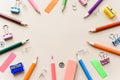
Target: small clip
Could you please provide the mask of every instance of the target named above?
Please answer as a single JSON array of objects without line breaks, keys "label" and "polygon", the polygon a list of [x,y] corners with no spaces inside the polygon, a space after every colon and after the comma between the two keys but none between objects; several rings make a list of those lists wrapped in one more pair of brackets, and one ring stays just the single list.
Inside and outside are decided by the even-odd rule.
[{"label": "small clip", "polygon": [[112,40],[113,45],[116,46],[120,43],[120,35],[116,34],[110,34],[109,38],[113,39]]},{"label": "small clip", "polygon": [[21,4],[21,0],[16,0],[16,2],[15,6],[11,7],[10,11],[13,13],[18,14],[20,13],[20,10],[19,5]]},{"label": "small clip", "polygon": [[77,9],[76,1],[74,0],[72,0],[72,8],[75,12]]},{"label": "small clip", "polygon": [[21,61],[20,63],[13,65],[10,66],[11,73],[14,75],[17,73],[23,72],[24,71],[24,67]]},{"label": "small clip", "polygon": [[6,40],[12,39],[13,37],[12,33],[10,33],[8,29],[8,25],[4,25],[3,28],[5,32],[4,36],[3,34],[3,39]]},{"label": "small clip", "polygon": [[79,0],[80,3],[84,6],[86,6],[88,1],[86,0]]},{"label": "small clip", "polygon": [[44,77],[47,72],[46,68],[45,70],[44,68],[40,74],[39,78],[41,78],[43,75]]},{"label": "small clip", "polygon": [[105,52],[100,52],[99,54],[100,58],[100,62],[103,66],[104,65],[108,63],[110,63],[110,59],[107,54],[103,53]]},{"label": "small clip", "polygon": [[110,6],[106,6],[103,10],[104,13],[111,19],[115,17],[116,15],[116,11]]}]

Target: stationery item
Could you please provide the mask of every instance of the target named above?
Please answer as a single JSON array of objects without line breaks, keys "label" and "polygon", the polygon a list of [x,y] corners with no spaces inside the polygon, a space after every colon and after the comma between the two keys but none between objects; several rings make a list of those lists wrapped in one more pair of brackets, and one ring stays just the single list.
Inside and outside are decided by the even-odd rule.
[{"label": "stationery item", "polygon": [[91,61],[92,64],[99,74],[102,78],[108,77],[107,76],[107,74],[99,62],[96,58],[93,58]]},{"label": "stationery item", "polygon": [[52,0],[49,4],[45,9],[45,12],[50,13],[51,11],[55,6],[57,4],[58,0]]},{"label": "stationery item", "polygon": [[10,69],[12,74],[15,75],[16,74],[24,71],[24,67],[22,63],[23,62],[20,62],[14,65],[10,65]]},{"label": "stationery item", "polygon": [[6,45],[6,43],[4,39],[2,38],[0,38],[0,49],[5,47]]},{"label": "stationery item", "polygon": [[27,26],[27,24],[20,20],[14,18],[5,14],[1,13],[0,12],[0,17],[1,17],[10,21],[23,26]]},{"label": "stationery item", "polygon": [[68,60],[65,72],[64,79],[65,80],[75,80],[75,76],[77,68],[77,62],[72,60]]},{"label": "stationery item", "polygon": [[109,38],[113,39],[112,40],[113,45],[116,46],[120,43],[120,35],[118,34],[110,34]]},{"label": "stationery item", "polygon": [[86,6],[88,1],[89,0],[79,0],[80,3],[84,6]]},{"label": "stationery item", "polygon": [[110,63],[110,57],[106,54],[104,52],[100,52],[99,57],[100,55],[100,62],[103,66],[109,63]]},{"label": "stationery item", "polygon": [[94,47],[105,51],[110,52],[117,55],[120,55],[120,51],[109,47],[95,42],[89,42],[87,43]]},{"label": "stationery item", "polygon": [[17,55],[12,52],[7,58],[4,62],[0,67],[0,71],[3,72],[4,72],[13,60],[14,60],[16,56]]},{"label": "stationery item", "polygon": [[77,4],[75,0],[72,0],[72,8],[75,12],[77,9]]},{"label": "stationery item", "polygon": [[115,17],[116,15],[116,11],[110,6],[106,6],[103,10],[104,13],[111,19]]},{"label": "stationery item", "polygon": [[102,26],[100,26],[92,30],[89,31],[91,32],[98,32],[109,28],[116,27],[120,25],[120,21],[115,21],[117,22],[113,22]]},{"label": "stationery item", "polygon": [[29,41],[29,39],[26,39],[28,40],[18,42],[14,44],[0,50],[0,54],[2,54],[13,49],[14,49],[23,45]]},{"label": "stationery item", "polygon": [[51,64],[51,68],[52,80],[56,80],[56,69],[55,64],[54,60],[53,62],[54,58],[55,57],[51,56],[51,60],[52,60]]},{"label": "stationery item", "polygon": [[8,25],[4,25],[3,28],[5,32],[4,36],[3,34],[3,39],[6,40],[12,39],[13,37],[12,33],[10,33],[8,29]]},{"label": "stationery item", "polygon": [[41,14],[40,13],[40,12],[37,5],[34,0],[28,0],[37,13]]},{"label": "stationery item", "polygon": [[86,76],[88,80],[93,80],[93,79],[88,70],[85,64],[77,52],[76,56],[78,57],[78,61]]},{"label": "stationery item", "polygon": [[103,0],[98,0],[89,10],[85,16],[83,17],[86,18],[90,15],[92,14],[92,13],[99,5]]},{"label": "stationery item", "polygon": [[10,9],[10,10],[12,13],[19,14],[20,12],[20,7],[19,7],[21,2],[20,1],[22,0],[16,0],[15,6],[12,6]]},{"label": "stationery item", "polygon": [[63,13],[66,7],[67,1],[67,0],[62,0],[62,4],[63,8],[62,7],[62,11]]},{"label": "stationery item", "polygon": [[41,78],[43,75],[44,77],[47,72],[47,70],[45,69],[43,69],[40,74],[39,78]]},{"label": "stationery item", "polygon": [[64,68],[65,64],[62,62],[60,62],[59,65],[60,68]]},{"label": "stationery item", "polygon": [[35,68],[38,61],[38,57],[36,57],[35,61],[32,63],[29,69],[24,78],[24,80],[29,80],[30,77],[32,73]]}]

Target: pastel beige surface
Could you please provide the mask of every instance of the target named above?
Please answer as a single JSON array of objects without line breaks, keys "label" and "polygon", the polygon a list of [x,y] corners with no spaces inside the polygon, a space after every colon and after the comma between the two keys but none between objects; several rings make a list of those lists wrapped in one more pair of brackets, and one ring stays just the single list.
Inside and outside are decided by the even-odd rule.
[{"label": "pastel beige surface", "polygon": [[[80,54],[83,59],[94,80],[102,80],[102,79],[96,71],[90,62],[91,59],[95,57],[99,59],[98,55],[102,50],[97,49],[92,47],[85,42],[88,41],[93,41],[98,42],[119,50],[120,49],[120,45],[114,47],[109,38],[110,33],[119,33],[119,27],[116,27],[95,33],[89,33],[88,31],[98,26],[106,24],[115,21],[119,20],[120,15],[119,11],[120,9],[119,5],[120,1],[118,0],[104,0],[94,12],[87,19],[83,19],[84,15],[86,14],[89,9],[97,0],[89,0],[88,2],[88,6],[84,7],[76,0],[75,0],[77,4],[77,10],[75,11],[72,10],[72,0],[68,0],[68,2],[65,10],[64,13],[61,13],[62,7],[62,0],[59,0],[55,7],[53,9],[49,14],[44,11],[44,10],[47,6],[49,4],[50,0],[35,0],[38,5],[39,9],[40,9],[41,15],[38,14],[32,7],[29,3],[28,0],[23,0],[23,4],[21,6],[21,11],[19,15],[15,15],[10,12],[10,7],[14,5],[15,1],[13,0],[0,0],[0,6],[1,6],[0,10],[1,12],[9,15],[21,20],[25,21],[29,25],[26,27],[24,27],[13,23],[6,20],[2,18],[0,18],[0,34],[1,36],[4,32],[2,28],[3,25],[8,25],[9,27],[9,31],[13,33],[13,39],[6,42],[6,46],[22,40],[30,38],[30,42],[25,45],[6,53],[2,55],[0,55],[0,65],[4,62],[8,55],[12,52],[16,53],[17,56],[11,64],[16,64],[19,62],[23,62],[25,68],[24,72],[14,76],[10,73],[10,69],[8,67],[4,73],[0,73],[0,80],[23,80],[25,74],[36,57],[37,55],[39,58],[39,60],[34,71],[33,72],[29,80],[51,80],[50,59],[50,58],[53,54],[56,65],[56,70],[57,80],[63,80],[67,61],[70,59],[71,60],[75,60],[77,61],[75,54],[78,50],[84,49],[88,51],[84,54]],[[110,63],[104,66],[105,71],[109,74],[108,75],[104,80],[119,80],[119,76],[120,70],[119,68],[120,64],[120,56],[114,54],[108,53],[109,57],[110,57],[111,61]],[[118,12],[116,17],[113,19],[109,19],[103,12],[103,8],[107,5],[111,5]],[[75,79],[76,80],[87,80],[87,79],[83,71],[79,65],[78,66]],[[44,69],[48,70],[44,77],[39,78],[40,72]],[[59,62],[64,62],[65,64],[65,68],[59,68]],[[26,47],[30,47],[25,53],[24,51]]]}]

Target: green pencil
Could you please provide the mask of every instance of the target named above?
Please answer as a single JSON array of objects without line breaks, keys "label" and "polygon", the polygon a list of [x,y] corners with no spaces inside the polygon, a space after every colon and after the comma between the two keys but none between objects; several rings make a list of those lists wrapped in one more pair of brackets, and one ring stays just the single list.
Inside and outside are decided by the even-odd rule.
[{"label": "green pencil", "polygon": [[4,48],[0,50],[0,54],[2,54],[13,49],[14,49],[23,45],[30,40],[28,38],[27,40],[18,42],[14,44]]}]

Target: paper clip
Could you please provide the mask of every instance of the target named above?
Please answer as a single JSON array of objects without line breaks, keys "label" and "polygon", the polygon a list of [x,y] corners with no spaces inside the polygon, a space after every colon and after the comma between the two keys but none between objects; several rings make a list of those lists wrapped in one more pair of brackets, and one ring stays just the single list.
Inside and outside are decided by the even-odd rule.
[{"label": "paper clip", "polygon": [[20,13],[20,7],[19,7],[22,1],[20,0],[16,0],[15,6],[11,7],[10,11],[13,13],[18,14]]},{"label": "paper clip", "polygon": [[110,63],[110,59],[108,55],[106,53],[102,52],[99,53],[100,58],[100,62],[103,66],[104,65],[108,63]]},{"label": "paper clip", "polygon": [[12,39],[13,37],[12,33],[10,33],[8,29],[8,25],[4,25],[3,28],[5,32],[4,36],[3,34],[3,39],[6,40]]},{"label": "paper clip", "polygon": [[110,34],[109,38],[113,39],[112,40],[113,45],[116,46],[120,43],[120,35],[118,34]]},{"label": "paper clip", "polygon": [[46,68],[45,70],[44,68],[40,74],[39,78],[41,78],[43,75],[44,77],[47,72]]},{"label": "paper clip", "polygon": [[72,8],[75,12],[77,9],[77,5],[75,0],[72,0]]},{"label": "paper clip", "polygon": [[111,19],[115,17],[116,15],[116,11],[110,6],[106,6],[103,10],[104,13]]}]

